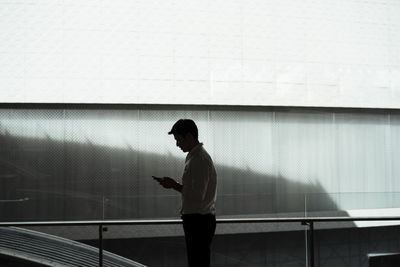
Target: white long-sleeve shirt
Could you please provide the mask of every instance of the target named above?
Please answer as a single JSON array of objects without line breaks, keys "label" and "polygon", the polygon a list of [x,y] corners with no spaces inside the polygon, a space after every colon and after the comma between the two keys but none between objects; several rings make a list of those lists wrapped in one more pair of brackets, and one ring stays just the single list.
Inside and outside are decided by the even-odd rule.
[{"label": "white long-sleeve shirt", "polygon": [[200,143],[192,149],[188,154],[186,158],[184,172],[182,178],[182,205],[181,214],[195,214],[193,213],[202,214],[215,214],[215,208],[217,180],[217,174],[212,160],[210,156],[204,148],[202,143]]}]

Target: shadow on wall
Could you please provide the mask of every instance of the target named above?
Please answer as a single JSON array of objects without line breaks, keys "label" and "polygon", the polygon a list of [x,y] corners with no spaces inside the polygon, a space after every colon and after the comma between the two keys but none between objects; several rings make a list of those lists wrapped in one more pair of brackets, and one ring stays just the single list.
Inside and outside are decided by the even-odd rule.
[{"label": "shadow on wall", "polygon": [[[183,168],[184,156],[180,158],[152,153],[146,153],[130,149],[119,149],[95,145],[88,141],[84,143],[66,142],[50,139],[39,139],[13,136],[7,133],[0,135],[0,180],[2,185],[0,189],[0,221],[73,220],[119,219],[177,217],[179,210],[180,196],[173,191],[163,189],[151,179],[151,175],[162,173],[168,176],[173,168],[179,173]],[[275,177],[251,171],[217,164],[216,166],[219,177],[217,208],[219,216],[228,215],[256,215],[304,213],[307,205],[307,212],[330,211],[337,211],[338,207],[320,185],[294,182],[282,177]],[[305,194],[317,194],[319,200],[305,204]],[[157,173],[153,173],[156,165]]]}]

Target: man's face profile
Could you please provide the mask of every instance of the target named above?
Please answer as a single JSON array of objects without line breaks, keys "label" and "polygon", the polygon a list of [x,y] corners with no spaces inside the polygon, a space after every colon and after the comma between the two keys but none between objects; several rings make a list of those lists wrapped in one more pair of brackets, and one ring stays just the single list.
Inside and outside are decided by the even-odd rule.
[{"label": "man's face profile", "polygon": [[[188,138],[186,138],[179,134],[174,134],[174,138],[176,141],[176,146],[177,146],[184,152],[188,152],[189,150],[189,145]],[[186,136],[188,135],[187,133]]]}]

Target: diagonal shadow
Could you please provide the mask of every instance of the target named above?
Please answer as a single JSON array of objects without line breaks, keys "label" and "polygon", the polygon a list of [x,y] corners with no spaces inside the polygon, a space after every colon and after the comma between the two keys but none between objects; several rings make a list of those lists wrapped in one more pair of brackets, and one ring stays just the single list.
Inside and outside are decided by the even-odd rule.
[{"label": "diagonal shadow", "polygon": [[[174,192],[162,188],[151,179],[151,175],[167,175],[174,173],[178,176],[183,166],[183,158],[138,151],[128,147],[124,149],[96,145],[90,142],[82,143],[54,140],[49,137],[44,139],[13,136],[6,132],[0,135],[0,180],[2,184],[0,191],[0,221],[9,221],[116,219],[177,217],[179,208],[180,196]],[[305,207],[308,212],[338,211],[340,209],[319,184],[309,184],[292,181],[284,177],[277,177],[244,169],[217,164],[218,179],[218,193],[217,208],[219,216],[276,215],[282,216],[305,215]],[[305,204],[305,194],[312,194],[317,200]]]}]

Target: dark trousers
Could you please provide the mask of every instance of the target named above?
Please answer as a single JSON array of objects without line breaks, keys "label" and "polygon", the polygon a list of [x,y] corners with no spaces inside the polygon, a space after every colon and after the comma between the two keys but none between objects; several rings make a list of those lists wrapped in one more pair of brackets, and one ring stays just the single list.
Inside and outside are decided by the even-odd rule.
[{"label": "dark trousers", "polygon": [[211,214],[186,214],[182,215],[183,225],[185,236],[186,245],[188,262],[188,267],[210,267],[211,243],[215,233],[216,225],[216,220],[215,215]]}]

